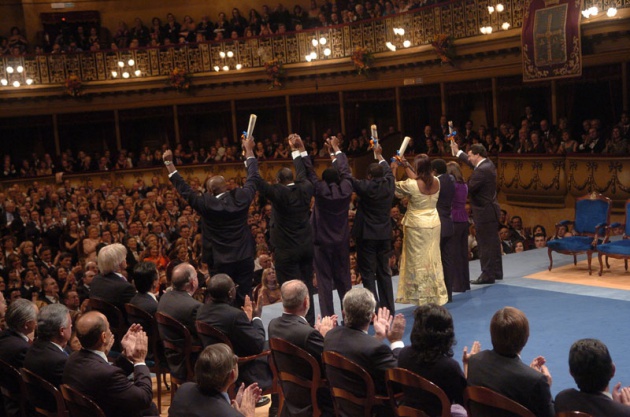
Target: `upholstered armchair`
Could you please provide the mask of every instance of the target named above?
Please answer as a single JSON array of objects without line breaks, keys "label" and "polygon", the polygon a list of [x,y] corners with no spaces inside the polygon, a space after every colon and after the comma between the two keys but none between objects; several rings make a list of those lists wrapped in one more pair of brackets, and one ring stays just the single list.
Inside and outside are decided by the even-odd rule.
[{"label": "upholstered armchair", "polygon": [[612,203],[610,199],[598,193],[593,193],[577,199],[575,205],[575,221],[564,220],[556,224],[556,231],[561,226],[573,225],[572,236],[554,240],[548,241],[549,270],[551,270],[553,265],[552,252],[556,252],[569,255],[573,255],[575,266],[577,263],[577,255],[586,253],[588,262],[589,276],[591,273],[591,258],[598,245],[606,242],[606,227],[610,221],[610,215]]},{"label": "upholstered armchair", "polygon": [[628,271],[628,260],[630,257],[630,199],[626,201],[625,207],[625,223],[612,223],[607,229],[607,238],[610,234],[614,234],[618,230],[622,230],[623,235],[621,240],[613,241],[597,246],[598,258],[600,267],[599,276],[601,276],[603,272],[603,264],[602,259],[604,255],[606,258],[606,266],[609,268],[608,258],[624,259],[625,266],[625,270]]}]

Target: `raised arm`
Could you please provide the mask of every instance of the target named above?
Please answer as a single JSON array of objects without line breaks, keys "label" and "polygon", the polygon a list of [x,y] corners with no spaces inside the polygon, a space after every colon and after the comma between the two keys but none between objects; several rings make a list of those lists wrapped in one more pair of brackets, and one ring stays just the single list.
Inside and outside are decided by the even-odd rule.
[{"label": "raised arm", "polygon": [[169,149],[164,152],[163,156],[163,160],[169,174],[169,179],[173,184],[178,192],[190,205],[195,210],[200,213],[204,212],[205,203],[203,197],[193,190],[186,182],[177,171],[177,169],[174,163],[172,151]]},{"label": "raised arm", "polygon": [[247,168],[247,178],[242,190],[242,191],[246,193],[248,197],[251,201],[254,197],[258,186],[262,179],[260,176],[256,157],[254,153],[255,145],[253,137],[251,138],[243,138],[242,142],[242,146],[245,153],[245,165]]},{"label": "raised arm", "polygon": [[298,182],[303,181],[307,179],[307,172],[304,163],[303,159],[308,157],[303,143],[299,135],[295,134],[291,134],[288,139],[292,150],[293,163],[296,170],[296,174],[295,181]]}]

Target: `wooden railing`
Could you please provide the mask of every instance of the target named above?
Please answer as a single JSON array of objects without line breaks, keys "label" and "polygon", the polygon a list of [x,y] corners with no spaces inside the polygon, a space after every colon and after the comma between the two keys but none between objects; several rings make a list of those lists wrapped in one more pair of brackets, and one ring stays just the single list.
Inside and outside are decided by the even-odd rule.
[{"label": "wooden railing", "polygon": [[[436,34],[448,34],[455,40],[480,36],[479,27],[508,22],[513,29],[522,27],[523,13],[523,0],[501,0],[505,8],[501,15],[488,13],[487,7],[494,2],[489,0],[456,0],[383,18],[349,24],[272,36],[185,45],[127,50],[87,52],[64,54],[31,55],[22,57],[4,56],[0,58],[0,77],[6,77],[6,67],[23,66],[27,78],[33,79],[33,86],[48,86],[62,84],[70,74],[78,75],[83,82],[113,81],[112,70],[116,70],[118,61],[135,60],[135,67],[142,72],[142,79],[168,76],[175,67],[183,68],[192,74],[215,73],[214,66],[224,66],[225,60],[220,57],[220,53],[230,50],[235,54],[234,62],[242,63],[244,69],[262,69],[266,61],[275,58],[284,64],[306,63],[306,55],[313,50],[311,40],[326,37],[332,54],[325,60],[349,59],[356,47],[365,47],[369,51],[376,54],[387,51],[386,42],[394,39],[393,28],[404,27],[412,48],[429,44]],[[604,0],[597,2],[599,6],[608,7],[608,3],[619,8],[630,7],[630,0]],[[228,77],[230,73],[217,72],[216,76]],[[586,0],[589,5],[594,0]]]}]

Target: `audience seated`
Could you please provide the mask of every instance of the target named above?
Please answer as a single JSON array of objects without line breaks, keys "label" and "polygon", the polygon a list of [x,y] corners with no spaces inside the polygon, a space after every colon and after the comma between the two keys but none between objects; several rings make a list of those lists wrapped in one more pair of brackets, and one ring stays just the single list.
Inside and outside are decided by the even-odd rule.
[{"label": "audience seated", "polygon": [[535,358],[529,366],[522,362],[520,354],[529,337],[529,323],[524,313],[514,307],[505,307],[495,313],[491,320],[490,331],[493,349],[480,352],[468,357],[468,386],[482,386],[493,390],[517,402],[527,408],[538,417],[554,417],[554,407],[550,391],[551,377],[542,356]]},{"label": "audience seated", "polygon": [[621,383],[616,384],[611,391],[609,384],[615,373],[615,366],[606,345],[597,339],[580,339],[571,346],[569,353],[569,370],[579,389],[567,389],[560,392],[555,399],[555,412],[570,411],[581,411],[595,416],[608,417],[630,417],[630,387],[621,388]]}]

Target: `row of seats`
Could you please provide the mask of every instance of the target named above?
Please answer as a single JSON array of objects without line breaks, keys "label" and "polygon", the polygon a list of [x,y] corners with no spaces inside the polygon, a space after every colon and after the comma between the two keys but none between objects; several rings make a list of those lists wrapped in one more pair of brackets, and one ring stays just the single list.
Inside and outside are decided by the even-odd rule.
[{"label": "row of seats", "polygon": [[[550,263],[548,270],[552,269],[553,264],[552,251],[573,256],[575,266],[577,262],[577,255],[586,253],[588,265],[589,275],[591,274],[591,259],[593,254],[597,252],[600,267],[599,276],[603,274],[603,257],[606,257],[606,266],[610,268],[608,258],[624,259],[626,272],[628,268],[628,260],[630,256],[630,199],[626,201],[624,208],[625,218],[625,223],[610,223],[610,217],[612,206],[612,200],[602,195],[594,192],[583,197],[576,199],[575,208],[575,220],[564,220],[556,224],[556,229],[563,226],[573,225],[573,236],[549,241],[547,244]],[[622,230],[623,238],[617,241],[609,241],[611,235],[615,234],[618,230]]]}]

